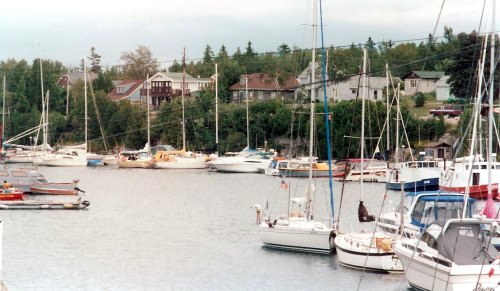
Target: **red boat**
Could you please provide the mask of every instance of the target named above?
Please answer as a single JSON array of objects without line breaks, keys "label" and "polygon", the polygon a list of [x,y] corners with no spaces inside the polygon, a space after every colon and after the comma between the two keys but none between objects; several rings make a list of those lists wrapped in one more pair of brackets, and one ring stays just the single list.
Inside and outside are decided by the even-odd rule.
[{"label": "red boat", "polygon": [[0,201],[6,201],[23,200],[24,193],[19,189],[15,188],[11,188],[6,190],[4,189],[0,189]]},{"label": "red boat", "polygon": [[[469,188],[469,197],[476,199],[487,199],[488,193],[488,184],[485,184],[481,185],[470,185]],[[450,187],[440,186],[440,189],[452,192],[465,193],[466,191],[466,187]],[[498,200],[498,183],[492,183],[492,193],[493,197],[497,197]]]}]

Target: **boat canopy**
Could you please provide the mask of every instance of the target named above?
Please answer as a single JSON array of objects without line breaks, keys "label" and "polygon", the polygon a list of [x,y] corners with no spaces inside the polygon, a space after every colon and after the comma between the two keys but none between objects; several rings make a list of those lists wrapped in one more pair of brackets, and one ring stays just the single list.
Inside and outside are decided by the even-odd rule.
[{"label": "boat canopy", "polygon": [[437,249],[439,254],[459,265],[477,265],[490,264],[498,257],[499,253],[490,241],[490,237],[485,235],[485,230],[492,226],[492,224],[482,224],[477,222],[473,222],[456,220],[457,221],[450,221],[444,232],[443,231],[437,240]]}]

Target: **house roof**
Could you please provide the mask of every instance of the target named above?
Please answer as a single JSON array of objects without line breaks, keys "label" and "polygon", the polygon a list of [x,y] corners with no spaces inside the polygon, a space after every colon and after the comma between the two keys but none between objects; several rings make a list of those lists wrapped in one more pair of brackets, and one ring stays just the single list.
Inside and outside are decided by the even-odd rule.
[{"label": "house roof", "polygon": [[[368,78],[367,79],[367,87],[372,90],[377,89],[384,89],[387,85],[387,78],[385,77],[370,77]],[[349,88],[358,88],[362,89],[362,79],[358,76],[353,76],[348,80],[349,84]],[[393,83],[397,83],[401,81],[398,77],[392,77],[392,79]]]},{"label": "house roof", "polygon": [[440,78],[436,83],[436,87],[448,87],[451,85],[447,83],[447,82],[450,77],[451,76],[444,76]]},{"label": "house roof", "polygon": [[[138,88],[142,86],[143,82],[143,80],[117,80],[119,81],[113,81],[114,85],[115,83],[115,88],[107,95],[109,96],[111,100],[116,101],[127,98],[135,92]],[[120,88],[122,91],[125,87],[126,91],[122,92],[120,92]]]},{"label": "house roof", "polygon": [[[83,81],[84,77],[84,73],[82,72],[71,72],[60,76],[60,77],[57,83],[57,85],[61,86],[72,85],[76,84],[79,80]],[[98,77],[98,74],[93,72],[87,72],[90,81],[92,81]]]},{"label": "house roof", "polygon": [[[170,81],[179,83],[182,82],[183,78],[183,73],[181,72],[158,72],[149,79],[152,80],[161,79],[164,77],[168,79],[170,79]],[[186,83],[205,82],[212,82],[212,78],[196,78],[186,73],[185,75],[185,79],[184,79]]]},{"label": "house roof", "polygon": [[229,87],[229,91],[243,90],[247,88],[247,86],[249,90],[292,90],[299,87],[299,83],[295,76],[291,76],[287,79],[283,85],[279,85],[277,78],[263,73],[255,73],[251,74],[244,74],[240,76],[240,81],[236,83]]},{"label": "house roof", "polygon": [[445,142],[430,142],[425,145],[425,148],[431,148],[446,147],[450,147],[452,146]]},{"label": "house roof", "polygon": [[430,79],[435,79],[437,80],[446,75],[445,74],[445,73],[441,71],[412,71],[412,72],[404,76],[403,79],[411,78]]}]

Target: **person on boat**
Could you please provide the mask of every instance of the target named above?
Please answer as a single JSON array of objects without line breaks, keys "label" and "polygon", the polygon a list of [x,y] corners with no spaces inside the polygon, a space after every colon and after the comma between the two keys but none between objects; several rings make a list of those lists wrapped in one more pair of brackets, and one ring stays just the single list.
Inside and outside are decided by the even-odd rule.
[{"label": "person on boat", "polygon": [[4,179],[3,188],[3,189],[5,193],[9,193],[11,190],[10,191],[11,185],[5,180]]}]

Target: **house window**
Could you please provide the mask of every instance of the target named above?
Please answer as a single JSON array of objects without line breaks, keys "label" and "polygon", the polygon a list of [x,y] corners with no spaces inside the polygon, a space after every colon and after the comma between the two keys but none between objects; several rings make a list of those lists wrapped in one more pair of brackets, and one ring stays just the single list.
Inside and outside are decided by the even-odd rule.
[{"label": "house window", "polygon": [[356,89],[352,89],[351,92],[353,94],[357,94],[357,90]]},{"label": "house window", "polygon": [[376,100],[378,96],[377,97],[378,93],[377,95],[378,91],[379,90],[374,90],[373,95],[375,100]]},{"label": "house window", "polygon": [[271,92],[271,99],[276,99],[276,92]]},{"label": "house window", "polygon": [[259,100],[263,100],[264,98],[264,92],[262,91],[258,91],[258,98]]},{"label": "house window", "polygon": [[417,86],[417,80],[410,80],[410,88],[416,88]]}]

